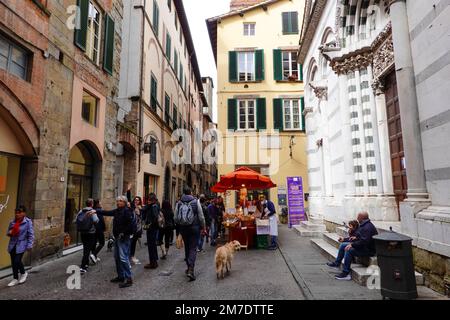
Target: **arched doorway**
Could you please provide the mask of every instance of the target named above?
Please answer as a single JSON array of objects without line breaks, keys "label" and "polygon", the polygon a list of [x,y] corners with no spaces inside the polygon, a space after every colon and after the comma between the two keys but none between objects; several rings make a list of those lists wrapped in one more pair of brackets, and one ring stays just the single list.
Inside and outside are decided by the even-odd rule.
[{"label": "arched doorway", "polygon": [[99,186],[101,167],[101,159],[98,151],[96,147],[93,143],[86,141],[82,141],[75,145],[70,151],[68,169],[68,178],[66,198],[65,220],[64,231],[66,234],[64,245],[65,247],[79,244],[80,238],[78,234],[75,220],[77,214],[85,205],[85,201],[89,198],[99,198]]},{"label": "arched doorway", "polygon": [[169,166],[166,166],[164,180],[164,189],[163,200],[169,200],[170,202],[171,196],[170,198],[171,182],[171,172]]}]

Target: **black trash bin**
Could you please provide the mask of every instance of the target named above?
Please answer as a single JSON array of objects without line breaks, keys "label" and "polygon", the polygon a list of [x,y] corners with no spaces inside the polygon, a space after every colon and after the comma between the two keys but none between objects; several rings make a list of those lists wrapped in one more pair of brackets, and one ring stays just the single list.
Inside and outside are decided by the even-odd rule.
[{"label": "black trash bin", "polygon": [[415,299],[418,297],[413,260],[412,247],[412,238],[393,232],[391,227],[391,232],[385,232],[373,237],[376,245],[377,259],[380,270],[381,294],[384,300],[386,298],[401,300]]}]

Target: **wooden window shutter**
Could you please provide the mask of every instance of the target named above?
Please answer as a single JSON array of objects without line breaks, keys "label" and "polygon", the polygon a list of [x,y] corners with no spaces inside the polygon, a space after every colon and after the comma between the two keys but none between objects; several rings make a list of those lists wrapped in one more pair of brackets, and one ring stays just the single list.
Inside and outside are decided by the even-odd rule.
[{"label": "wooden window shutter", "polygon": [[300,68],[299,74],[300,72],[299,79],[301,81],[303,81],[303,65],[301,64],[299,64],[299,70]]},{"label": "wooden window shutter", "polygon": [[89,4],[89,0],[77,0],[77,5],[79,9],[78,13],[80,14],[78,15],[76,20],[80,23],[75,30],[75,45],[84,51],[86,50],[87,32],[88,20]]},{"label": "wooden window shutter", "polygon": [[264,98],[258,98],[257,101],[256,115],[257,123],[257,129],[259,130],[263,130],[267,129],[266,112],[266,99]]},{"label": "wooden window shutter", "polygon": [[153,28],[156,35],[158,38],[159,30],[159,8],[157,4],[156,0],[154,0],[153,7]]},{"label": "wooden window shutter", "polygon": [[237,82],[238,78],[237,63],[237,52],[235,51],[230,51],[229,54],[229,82]]},{"label": "wooden window shutter", "polygon": [[114,44],[115,28],[115,24],[113,19],[108,15],[106,15],[106,21],[104,45],[104,50],[103,69],[109,73],[111,75],[113,74],[114,52]]},{"label": "wooden window shutter", "polygon": [[255,53],[255,80],[258,81],[263,81],[265,78],[264,59],[264,50],[260,49],[262,50],[256,50]]},{"label": "wooden window shutter", "polygon": [[274,74],[274,79],[275,81],[279,81],[283,80],[282,61],[282,51],[279,49],[275,49],[273,50],[273,54]]},{"label": "wooden window shutter", "polygon": [[305,117],[304,113],[305,105],[304,97],[301,97],[300,100],[300,104],[301,108],[300,108],[302,123],[301,129],[302,131],[306,131],[306,124]]},{"label": "wooden window shutter", "polygon": [[231,130],[237,130],[237,100],[235,99],[228,99],[228,129]]},{"label": "wooden window shutter", "polygon": [[274,129],[276,130],[283,131],[284,126],[283,125],[283,109],[282,111],[283,100],[281,99],[274,99],[273,102],[273,109]]},{"label": "wooden window shutter", "polygon": [[293,33],[297,33],[299,32],[298,21],[298,12],[291,12],[290,15],[290,24],[291,28],[290,32]]},{"label": "wooden window shutter", "polygon": [[289,21],[290,17],[289,12],[283,12],[282,15],[282,30],[283,34],[291,32],[290,31],[289,29],[290,27]]}]

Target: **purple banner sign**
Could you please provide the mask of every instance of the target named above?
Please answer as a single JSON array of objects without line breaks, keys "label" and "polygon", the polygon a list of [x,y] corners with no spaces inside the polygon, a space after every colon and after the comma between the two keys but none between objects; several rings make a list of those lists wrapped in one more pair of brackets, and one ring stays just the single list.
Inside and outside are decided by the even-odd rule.
[{"label": "purple banner sign", "polygon": [[306,219],[304,204],[304,197],[303,190],[302,177],[287,177],[287,194],[288,202],[289,224],[289,228],[295,225],[299,225],[301,221],[305,221]]}]

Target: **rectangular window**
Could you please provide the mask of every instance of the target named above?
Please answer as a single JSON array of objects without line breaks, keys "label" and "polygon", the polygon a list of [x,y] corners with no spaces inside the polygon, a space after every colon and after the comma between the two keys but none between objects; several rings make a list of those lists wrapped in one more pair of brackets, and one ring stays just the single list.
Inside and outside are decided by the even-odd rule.
[{"label": "rectangular window", "polygon": [[176,12],[175,13],[174,17],[175,27],[177,31],[178,29],[178,18]]},{"label": "rectangular window", "polygon": [[254,36],[255,34],[255,28],[256,24],[254,23],[245,23],[243,24],[244,30],[244,36]]},{"label": "rectangular window", "polygon": [[282,15],[282,28],[283,34],[297,34],[299,33],[298,22],[298,12],[283,12]]},{"label": "rectangular window", "polygon": [[286,51],[282,53],[282,60],[283,76],[283,80],[301,80],[300,77],[300,64],[297,63],[297,52],[295,51]]},{"label": "rectangular window", "polygon": [[170,63],[171,59],[171,38],[169,34],[167,32],[166,37],[166,50],[165,52],[167,57]]},{"label": "rectangular window", "polygon": [[177,129],[178,121],[177,116],[178,118],[178,114],[177,107],[174,103],[173,106],[173,129]]},{"label": "rectangular window", "polygon": [[156,35],[158,38],[159,32],[159,8],[156,0],[154,0],[153,5],[153,28]]},{"label": "rectangular window", "polygon": [[171,12],[172,6],[172,0],[168,0],[167,4],[170,12]]},{"label": "rectangular window", "polygon": [[238,69],[239,81],[243,82],[248,81],[254,81],[255,79],[255,52],[239,52],[237,53],[238,57]]},{"label": "rectangular window", "polygon": [[157,163],[157,142],[155,138],[151,137],[150,142],[150,163],[156,165]]},{"label": "rectangular window", "polygon": [[157,93],[157,81],[154,75],[152,73],[151,78],[151,106],[154,111],[158,110],[157,109],[158,104]]},{"label": "rectangular window", "polygon": [[176,51],[174,51],[174,65],[175,75],[178,79],[178,55]]},{"label": "rectangular window", "polygon": [[289,99],[290,100],[283,100],[283,116],[284,122],[283,120],[284,127],[283,125],[284,130],[302,130],[300,100],[294,99],[293,100]]},{"label": "rectangular window", "polygon": [[10,73],[27,81],[28,75],[28,68],[30,56],[26,51],[13,43],[0,36],[0,68],[5,70]]},{"label": "rectangular window", "polygon": [[238,102],[239,106],[238,111],[239,122],[239,126],[238,129],[241,130],[255,130],[256,128],[256,101],[254,100],[239,100]]},{"label": "rectangular window", "polygon": [[99,8],[91,1],[89,4],[88,21],[87,29],[86,52],[87,56],[96,64],[99,64],[100,49],[101,37],[101,22],[102,16]]},{"label": "rectangular window", "polygon": [[171,102],[170,97],[169,97],[166,92],[165,97],[165,121],[167,125],[170,125],[170,112]]},{"label": "rectangular window", "polygon": [[82,107],[82,119],[94,126],[98,125],[97,124],[97,117],[98,99],[86,91],[83,92]]}]

